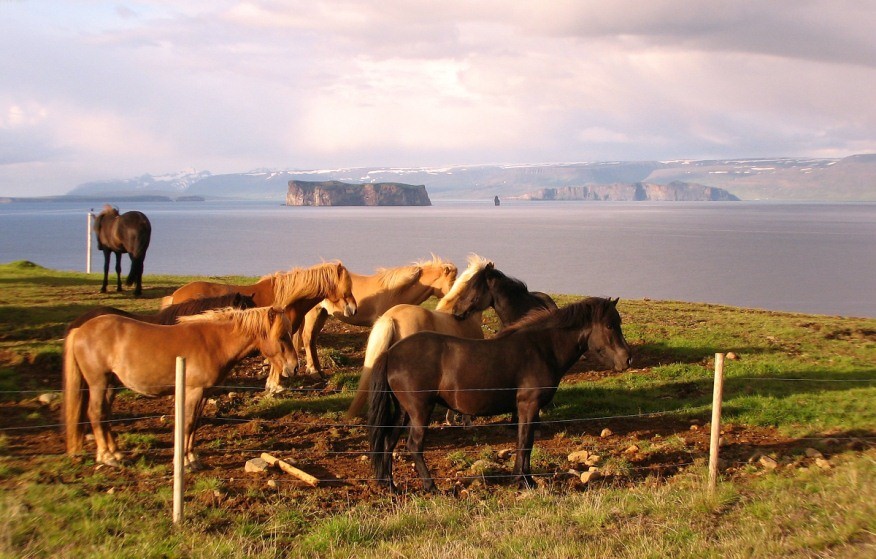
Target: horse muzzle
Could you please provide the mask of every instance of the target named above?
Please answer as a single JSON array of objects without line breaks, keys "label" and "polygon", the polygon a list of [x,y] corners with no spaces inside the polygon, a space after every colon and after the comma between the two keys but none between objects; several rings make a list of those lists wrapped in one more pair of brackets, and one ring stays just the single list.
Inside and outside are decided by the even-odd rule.
[{"label": "horse muzzle", "polygon": [[344,302],[343,311],[343,315],[346,317],[352,317],[356,314],[357,310],[357,304],[354,302]]}]

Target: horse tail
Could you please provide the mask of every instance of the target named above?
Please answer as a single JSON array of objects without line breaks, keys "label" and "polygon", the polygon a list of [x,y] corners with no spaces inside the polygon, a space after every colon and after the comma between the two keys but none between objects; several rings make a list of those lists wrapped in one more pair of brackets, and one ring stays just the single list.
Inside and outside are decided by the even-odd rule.
[{"label": "horse tail", "polygon": [[74,347],[74,341],[79,329],[72,329],[67,335],[64,345],[63,360],[63,417],[66,436],[67,455],[74,455],[82,450],[84,439],[84,431],[82,427],[87,403],[83,389],[83,375],[75,356]]},{"label": "horse tail", "polygon": [[368,400],[368,388],[373,366],[378,357],[386,352],[386,351],[397,338],[397,326],[395,320],[390,316],[383,316],[376,321],[368,338],[362,371],[356,393],[346,415],[348,419],[362,415],[362,410]]},{"label": "horse tail", "polygon": [[401,410],[396,396],[391,390],[388,382],[387,365],[387,353],[383,352],[374,363],[370,380],[370,392],[368,416],[368,425],[372,464],[376,479],[381,480],[389,479],[392,457],[392,449],[388,447],[388,440],[395,429],[401,414]]}]

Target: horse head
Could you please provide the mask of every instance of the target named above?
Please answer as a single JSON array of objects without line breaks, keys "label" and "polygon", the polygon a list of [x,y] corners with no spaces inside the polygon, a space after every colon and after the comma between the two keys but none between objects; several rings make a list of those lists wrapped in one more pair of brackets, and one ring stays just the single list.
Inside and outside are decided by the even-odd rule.
[{"label": "horse head", "polygon": [[488,262],[470,277],[469,281],[464,284],[458,292],[458,296],[451,308],[451,313],[460,319],[466,319],[471,313],[483,311],[490,307],[494,303],[490,285],[490,276],[495,270],[493,262]]},{"label": "horse head", "polygon": [[419,265],[422,271],[419,278],[420,283],[431,290],[431,296],[442,298],[448,294],[457,278],[458,270],[454,264],[445,262],[433,254],[433,259],[429,262],[425,262]]},{"label": "horse head", "polygon": [[592,299],[593,303],[592,314],[593,320],[588,332],[582,332],[581,343],[585,345],[607,365],[611,366],[617,371],[624,371],[632,364],[632,359],[630,349],[624,337],[621,327],[621,318],[616,308],[619,299]]},{"label": "horse head", "polygon": [[280,310],[270,307],[266,307],[266,318],[267,322],[266,335],[260,337],[257,343],[259,350],[268,361],[272,369],[279,371],[286,376],[297,374],[298,356],[292,340],[291,324],[286,314]]},{"label": "horse head", "polygon": [[352,292],[352,279],[347,269],[341,262],[336,263],[337,280],[334,286],[334,292],[326,296],[332,306],[342,312],[345,317],[351,317],[355,315],[357,311],[357,303]]}]

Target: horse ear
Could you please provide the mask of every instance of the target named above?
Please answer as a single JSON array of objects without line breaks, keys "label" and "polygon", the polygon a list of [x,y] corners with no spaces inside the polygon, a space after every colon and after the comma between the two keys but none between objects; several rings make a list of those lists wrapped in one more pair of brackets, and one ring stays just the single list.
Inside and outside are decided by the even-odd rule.
[{"label": "horse ear", "polygon": [[454,270],[449,265],[445,265],[443,268],[443,275],[450,275]]},{"label": "horse ear", "polygon": [[486,270],[493,270],[495,267],[493,262],[491,261],[487,263],[484,268]]},{"label": "horse ear", "polygon": [[619,303],[619,298],[611,299],[610,297],[609,301],[611,306],[616,308],[618,301]]}]

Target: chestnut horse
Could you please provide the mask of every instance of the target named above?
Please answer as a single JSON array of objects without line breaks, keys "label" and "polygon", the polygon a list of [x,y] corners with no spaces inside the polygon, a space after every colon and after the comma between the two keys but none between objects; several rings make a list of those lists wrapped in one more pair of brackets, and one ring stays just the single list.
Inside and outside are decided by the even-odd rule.
[{"label": "chestnut horse", "polygon": [[472,253],[468,259],[468,266],[457,278],[448,294],[439,301],[434,311],[415,305],[404,304],[394,306],[376,321],[368,338],[362,372],[356,393],[347,413],[348,418],[362,415],[362,411],[368,400],[368,388],[373,364],[380,354],[384,353],[392,344],[414,333],[426,330],[440,332],[462,337],[480,339],[484,337],[482,326],[482,310],[470,312],[464,320],[451,314],[454,304],[462,290],[476,273],[492,262]]},{"label": "chestnut horse", "polygon": [[440,298],[444,297],[452,287],[457,275],[457,269],[454,264],[445,262],[433,254],[431,260],[416,262],[410,265],[393,268],[382,268],[372,275],[350,274],[352,281],[352,291],[357,303],[357,313],[351,317],[344,315],[343,310],[334,306],[331,301],[324,300],[307,313],[302,327],[296,336],[296,350],[303,345],[306,356],[307,373],[323,376],[316,348],[317,337],[329,316],[335,317],[346,323],[359,326],[372,326],[377,319],[389,309],[399,304],[409,304],[418,305],[433,296]]},{"label": "chestnut horse", "polygon": [[125,386],[138,393],[152,397],[174,393],[176,356],[186,357],[185,436],[185,463],[192,468],[200,467],[193,450],[195,430],[204,405],[204,391],[222,381],[237,362],[257,348],[278,369],[296,367],[297,358],[288,336],[289,326],[285,315],[268,307],[243,310],[223,309],[180,318],[180,323],[175,325],[155,325],[116,315],[97,316],[69,332],[64,344],[64,413],[67,453],[72,455],[82,451],[84,437],[82,422],[87,408],[97,448],[96,462],[118,467],[121,456],[109,426],[111,398],[105,396],[113,374]]},{"label": "chestnut horse", "polygon": [[130,256],[131,262],[131,268],[126,280],[126,285],[130,286],[135,284],[134,296],[140,296],[142,292],[142,280],[145,256],[151,239],[151,223],[145,215],[138,211],[131,211],[120,215],[118,210],[107,203],[101,213],[96,216],[93,227],[97,237],[98,247],[104,254],[104,273],[101,294],[107,291],[110,254],[114,253],[116,257],[117,291],[122,291],[121,276],[121,255],[127,252]]},{"label": "chestnut horse", "polygon": [[461,414],[482,416],[516,412],[519,419],[516,456],[512,474],[526,487],[533,487],[530,460],[540,410],[552,400],[563,374],[589,349],[618,371],[627,369],[631,362],[630,351],[621,329],[621,319],[616,307],[618,300],[589,298],[557,310],[534,311],[518,322],[507,327],[494,338],[483,340],[466,339],[433,332],[421,332],[407,337],[395,344],[376,361],[371,374],[368,425],[372,464],[378,481],[395,491],[392,475],[393,451],[404,427],[409,425],[406,449],[412,455],[416,469],[426,490],[433,490],[435,486],[423,457],[425,433],[434,406],[439,403]]},{"label": "chestnut horse", "polygon": [[[198,281],[190,283],[178,289],[170,296],[165,298],[166,302],[177,303],[197,297],[209,297],[232,293],[239,293],[253,297],[257,306],[271,306],[286,313],[289,320],[290,335],[298,331],[308,311],[325,299],[340,313],[347,317],[351,317],[357,313],[357,303],[352,291],[352,277],[341,262],[330,262],[303,269],[297,268],[287,272],[278,272],[264,277],[253,285],[237,285]],[[266,383],[266,389],[270,394],[284,390],[279,379],[283,371],[271,367]]]},{"label": "chestnut horse", "polygon": [[194,299],[167,307],[154,314],[147,314],[131,313],[117,308],[106,306],[97,307],[83,313],[68,325],[67,332],[80,326],[94,317],[109,314],[124,316],[143,322],[167,325],[176,324],[179,317],[202,313],[208,310],[230,307],[238,309],[252,308],[256,306],[252,297],[242,295],[235,293],[223,296],[199,299]]}]

